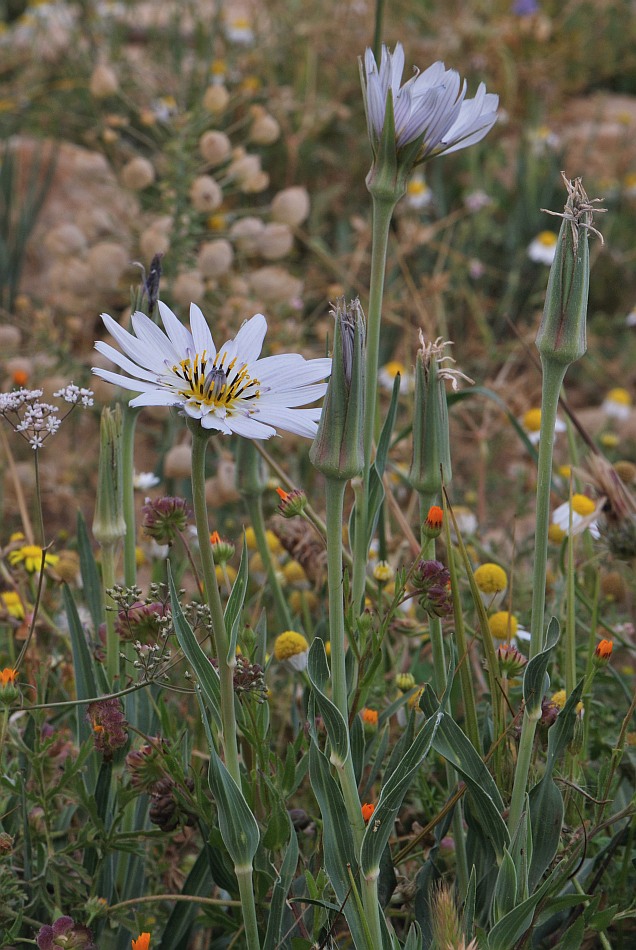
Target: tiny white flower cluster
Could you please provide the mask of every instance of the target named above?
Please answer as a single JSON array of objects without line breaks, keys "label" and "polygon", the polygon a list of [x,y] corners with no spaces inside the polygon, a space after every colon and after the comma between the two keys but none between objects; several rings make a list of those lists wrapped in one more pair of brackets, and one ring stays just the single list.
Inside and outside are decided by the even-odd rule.
[{"label": "tiny white flower cluster", "polygon": [[54,393],[55,398],[61,398],[72,406],[60,418],[58,406],[40,400],[43,395],[43,389],[29,389],[23,388],[0,394],[0,413],[9,423],[15,432],[21,434],[34,450],[41,448],[47,438],[57,432],[65,418],[77,404],[86,408],[93,405],[93,394],[91,390],[79,387],[72,383]]},{"label": "tiny white flower cluster", "polygon": [[93,394],[92,390],[84,387],[78,387],[75,383],[71,383],[52,394],[57,398],[61,398],[66,402],[74,405],[79,403],[82,407],[87,408],[92,407],[94,403]]}]

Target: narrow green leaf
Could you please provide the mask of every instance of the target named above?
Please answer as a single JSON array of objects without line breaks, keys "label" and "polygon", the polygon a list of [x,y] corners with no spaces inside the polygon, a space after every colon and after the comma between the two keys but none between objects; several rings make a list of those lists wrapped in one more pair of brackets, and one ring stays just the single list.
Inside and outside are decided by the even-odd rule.
[{"label": "narrow green leaf", "polygon": [[324,692],[325,685],[330,676],[324,644],[321,638],[316,637],[309,650],[307,672],[313,688],[313,695],[320,714],[324,722],[331,749],[331,755],[334,765],[336,760],[341,764],[345,762],[349,754],[349,730],[341,713]]},{"label": "narrow green leaf", "polygon": [[562,869],[558,865],[543,884],[526,900],[521,903],[501,919],[492,929],[488,937],[488,950],[510,950],[531,924],[535,909],[539,903],[555,884]]},{"label": "narrow green leaf", "polygon": [[78,509],[77,516],[77,541],[83,592],[92,619],[94,631],[98,629],[104,618],[103,609],[102,584],[99,570],[92,549],[83,513]]},{"label": "narrow green leaf", "polygon": [[558,643],[560,632],[559,624],[556,618],[552,617],[549,623],[546,635],[544,649],[533,658],[526,666],[523,679],[523,695],[527,716],[536,719],[540,718],[542,699],[549,687],[550,681],[547,672],[547,668],[551,653]]},{"label": "narrow green leaf", "polygon": [[433,715],[427,720],[403,758],[383,787],[373,815],[366,828],[361,847],[361,870],[365,877],[370,877],[378,872],[381,857],[393,829],[395,820],[405,795],[418,768],[430,749],[442,715],[441,712]]},{"label": "narrow green leaf", "polygon": [[229,639],[229,644],[227,658],[227,663],[230,664],[234,661],[241,615],[247,589],[248,579],[248,555],[246,542],[244,533],[240,564],[238,572],[228,599],[224,614],[225,624]]},{"label": "narrow green leaf", "polygon": [[177,639],[194,673],[216,723],[217,729],[221,729],[220,702],[220,687],[218,674],[198,642],[191,627],[182,612],[173,578],[170,561],[167,566],[172,618]]},{"label": "narrow green leaf", "polygon": [[395,422],[398,405],[400,379],[398,374],[394,381],[390,405],[384,422],[378,443],[375,459],[370,469],[369,476],[369,488],[367,512],[367,546],[370,542],[376,529],[378,516],[385,494],[382,480],[390,446],[391,435]]},{"label": "narrow green leaf", "polygon": [[574,923],[559,939],[559,950],[580,950],[585,933],[585,922],[583,917],[579,916]]},{"label": "narrow green leaf", "polygon": [[[174,904],[163,930],[161,936],[158,950],[170,950],[186,939],[191,928],[198,911],[196,904],[179,901]],[[212,883],[206,844],[199,853],[181,889],[182,894],[197,896],[204,896],[209,894]]]},{"label": "narrow green leaf", "polygon": [[289,841],[279,875],[273,887],[268,918],[267,929],[263,946],[263,950],[276,950],[282,943],[284,935],[281,931],[284,917],[285,902],[291,886],[297,866],[299,854],[299,848],[295,830],[291,821],[288,816],[289,832]]},{"label": "narrow green leaf", "polygon": [[571,694],[548,733],[548,751],[544,773],[541,780],[529,792],[529,804],[532,832],[533,851],[529,874],[529,890],[532,892],[551,863],[558,849],[562,829],[564,810],[563,797],[552,776],[557,759],[564,754],[572,738],[576,719],[576,707],[580,700],[583,687],[582,679]]},{"label": "narrow green leaf", "polygon": [[472,864],[471,871],[463,907],[462,924],[465,940],[467,944],[471,941],[473,934],[475,912],[476,894],[477,878],[474,864]]},{"label": "narrow green leaf", "polygon": [[339,903],[344,905],[344,912],[355,947],[363,948],[367,946],[365,930],[354,900],[349,900],[350,884],[348,868],[356,875],[357,864],[352,833],[345,805],[340,788],[331,775],[327,760],[312,738],[309,755],[310,759],[310,778],[311,786],[319,805],[323,819],[323,844],[325,868]]},{"label": "narrow green leaf", "polygon": [[242,793],[213,747],[210,747],[210,761],[208,775],[209,784],[217,806],[219,821],[219,826],[224,843],[234,863],[236,869],[250,868],[260,840],[260,835],[257,823]]},{"label": "narrow green leaf", "polygon": [[517,905],[517,875],[514,862],[508,849],[504,847],[504,856],[500,865],[494,892],[493,909],[493,918],[495,922],[501,919]]},{"label": "narrow green leaf", "polygon": [[[503,858],[504,849],[510,845],[508,830],[502,816],[504,808],[500,793],[487,767],[478,754],[469,739],[451,717],[442,713],[439,725],[433,740],[433,747],[462,775],[468,787],[473,813],[484,834],[492,844],[499,859]],[[420,700],[420,706],[428,716],[435,702],[431,688],[427,685]]]}]

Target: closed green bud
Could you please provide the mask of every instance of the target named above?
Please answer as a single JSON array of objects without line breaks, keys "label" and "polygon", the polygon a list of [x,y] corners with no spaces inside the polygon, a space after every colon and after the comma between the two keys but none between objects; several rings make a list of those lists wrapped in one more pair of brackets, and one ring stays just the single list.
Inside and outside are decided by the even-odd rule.
[{"label": "closed green bud", "polygon": [[347,480],[359,474],[364,465],[363,438],[364,397],[365,335],[364,317],[359,300],[355,299],[346,307],[343,298],[336,303],[335,318],[335,333],[331,375],[317,432],[309,454],[313,465],[328,478]]},{"label": "closed green bud", "polygon": [[557,248],[550,272],[543,315],[535,343],[542,356],[552,361],[566,366],[582,357],[586,350],[586,325],[589,285],[589,257],[588,234],[590,230],[600,236],[599,232],[592,226],[593,212],[605,210],[594,208],[582,186],[580,177],[571,182],[563,175],[568,193],[557,244]]},{"label": "closed green bud", "polygon": [[452,476],[447,400],[444,379],[456,376],[458,372],[439,366],[445,344],[438,342],[424,345],[418,352],[416,361],[413,424],[413,451],[409,482],[416,491],[431,497],[439,495],[443,484],[449,486]]},{"label": "closed green bud", "polygon": [[240,438],[237,443],[235,460],[236,466],[236,487],[243,497],[257,497],[263,494],[267,486],[267,478],[264,466],[260,456],[251,439]]},{"label": "closed green bud", "polygon": [[100,450],[98,472],[98,483],[95,513],[93,523],[93,535],[101,546],[113,545],[122,540],[126,533],[126,525],[123,510],[122,447],[122,434],[123,416],[121,407],[118,403],[113,410],[107,406],[102,410],[100,426]]}]

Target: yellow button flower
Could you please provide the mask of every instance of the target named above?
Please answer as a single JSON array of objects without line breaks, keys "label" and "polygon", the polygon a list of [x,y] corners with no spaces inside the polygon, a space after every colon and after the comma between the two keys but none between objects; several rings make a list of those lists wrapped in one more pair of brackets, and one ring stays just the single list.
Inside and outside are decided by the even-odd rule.
[{"label": "yellow button flower", "polygon": [[307,659],[309,648],[308,640],[301,634],[294,631],[285,631],[276,638],[274,646],[274,656],[280,662],[284,662],[296,671],[301,671],[305,669],[307,665]]},{"label": "yellow button flower", "polygon": [[505,591],[508,582],[507,575],[504,569],[497,564],[488,562],[481,565],[474,571],[474,579],[479,589],[483,594],[492,595]]}]

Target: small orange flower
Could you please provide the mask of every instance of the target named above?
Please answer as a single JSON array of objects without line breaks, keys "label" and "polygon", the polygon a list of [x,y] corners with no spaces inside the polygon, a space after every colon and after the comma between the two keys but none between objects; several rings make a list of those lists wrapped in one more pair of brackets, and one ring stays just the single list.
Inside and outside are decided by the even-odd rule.
[{"label": "small orange flower", "polygon": [[371,803],[365,803],[361,805],[362,816],[366,824],[369,821],[375,810],[375,805]]},{"label": "small orange flower", "polygon": [[289,492],[286,491],[280,487],[277,487],[276,490],[277,493],[283,502],[284,501],[289,497]]},{"label": "small orange flower", "polygon": [[443,511],[441,507],[435,505],[430,507],[425,521],[423,525],[423,535],[429,539],[436,539],[441,533],[443,521]]},{"label": "small orange flower", "polygon": [[437,506],[433,506],[429,509],[426,521],[429,527],[441,530],[443,522],[443,511],[441,507]]},{"label": "small orange flower", "polygon": [[12,375],[12,380],[15,385],[21,387],[25,387],[28,381],[29,377],[28,372],[23,369],[16,369]]},{"label": "small orange flower", "polygon": [[139,938],[131,940],[132,950],[149,950],[151,934],[148,932],[144,932],[139,935]]},{"label": "small orange flower", "polygon": [[372,726],[377,726],[379,716],[378,711],[370,708],[364,707],[361,711],[361,716],[363,723]]},{"label": "small orange flower", "polygon": [[597,662],[605,664],[610,661],[613,649],[613,640],[601,639],[595,650],[595,657]]},{"label": "small orange flower", "polygon": [[212,545],[215,545],[220,543],[221,542],[221,538],[218,532],[219,531],[214,530],[210,536],[210,541]]},{"label": "small orange flower", "polygon": [[0,686],[3,687],[9,685],[13,685],[17,679],[18,673],[17,669],[11,668],[5,668],[0,671]]}]

